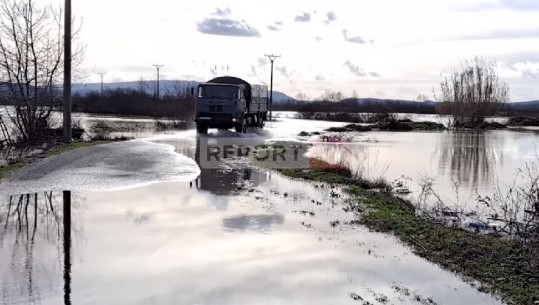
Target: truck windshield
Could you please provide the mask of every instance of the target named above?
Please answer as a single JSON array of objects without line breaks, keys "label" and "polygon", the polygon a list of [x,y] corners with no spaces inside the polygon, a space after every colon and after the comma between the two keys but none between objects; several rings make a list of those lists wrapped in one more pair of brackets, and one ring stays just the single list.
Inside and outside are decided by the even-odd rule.
[{"label": "truck windshield", "polygon": [[198,97],[205,98],[224,98],[237,99],[238,97],[238,88],[233,86],[217,86],[213,85],[211,86],[200,86],[199,88]]}]

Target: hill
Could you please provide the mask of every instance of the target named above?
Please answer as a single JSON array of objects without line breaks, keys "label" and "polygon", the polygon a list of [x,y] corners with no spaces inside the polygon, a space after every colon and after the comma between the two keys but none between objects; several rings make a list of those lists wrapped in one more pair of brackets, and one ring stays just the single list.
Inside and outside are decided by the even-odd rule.
[{"label": "hill", "polygon": [[535,101],[518,102],[514,103],[510,103],[505,106],[509,107],[510,109],[517,110],[539,110],[539,100],[533,100]]}]

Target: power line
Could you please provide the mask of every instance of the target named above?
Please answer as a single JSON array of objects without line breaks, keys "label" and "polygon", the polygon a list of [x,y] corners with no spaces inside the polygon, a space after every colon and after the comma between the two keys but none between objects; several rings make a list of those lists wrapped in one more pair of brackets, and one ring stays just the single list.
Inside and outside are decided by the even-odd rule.
[{"label": "power line", "polygon": [[276,55],[270,54],[272,55],[265,54],[265,56],[269,58],[271,63],[271,69],[270,88],[270,114],[269,119],[271,122],[272,118],[272,114],[273,98],[272,100],[273,92],[273,70],[274,60],[282,56],[278,55]]},{"label": "power line", "polygon": [[160,68],[164,66],[165,65],[159,64],[153,64],[154,68],[155,66],[157,70],[157,91],[156,96],[157,94],[157,99],[161,98],[160,97],[159,88],[159,74]]}]

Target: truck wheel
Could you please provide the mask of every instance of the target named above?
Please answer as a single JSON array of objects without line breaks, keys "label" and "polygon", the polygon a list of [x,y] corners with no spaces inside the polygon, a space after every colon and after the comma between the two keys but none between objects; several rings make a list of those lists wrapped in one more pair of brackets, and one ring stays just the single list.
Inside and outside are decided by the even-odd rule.
[{"label": "truck wheel", "polygon": [[239,133],[246,133],[247,129],[247,118],[245,117],[243,117],[240,125],[238,126],[236,126],[236,132]]},{"label": "truck wheel", "polygon": [[237,133],[241,133],[242,131],[242,125],[240,122],[240,124],[235,126],[235,129]]},{"label": "truck wheel", "polygon": [[207,134],[208,128],[206,125],[201,124],[197,124],[197,133],[206,134]]},{"label": "truck wheel", "polygon": [[261,114],[258,118],[258,127],[262,129],[264,126],[264,122],[263,117]]},{"label": "truck wheel", "polygon": [[246,133],[247,131],[248,122],[246,117],[243,118],[242,127],[242,133]]}]

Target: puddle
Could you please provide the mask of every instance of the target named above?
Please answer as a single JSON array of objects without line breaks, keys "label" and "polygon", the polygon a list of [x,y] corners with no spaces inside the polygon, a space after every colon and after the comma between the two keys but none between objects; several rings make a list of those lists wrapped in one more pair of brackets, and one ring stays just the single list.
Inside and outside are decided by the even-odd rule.
[{"label": "puddle", "polygon": [[[3,304],[322,304],[421,304],[430,300],[439,304],[502,304],[489,296],[481,293],[454,275],[416,256],[393,237],[350,224],[357,216],[342,209],[345,195],[338,189],[291,180],[273,172],[248,167],[239,169],[202,168],[197,179],[154,183],[127,190],[69,192],[71,207],[71,235],[66,237],[63,228],[63,198],[60,192],[43,192],[11,197],[4,195],[0,198],[0,285]],[[171,144],[179,152],[191,157],[195,155],[195,142],[191,139],[163,138],[156,142]],[[66,261],[64,247],[65,239],[71,241]]]}]

